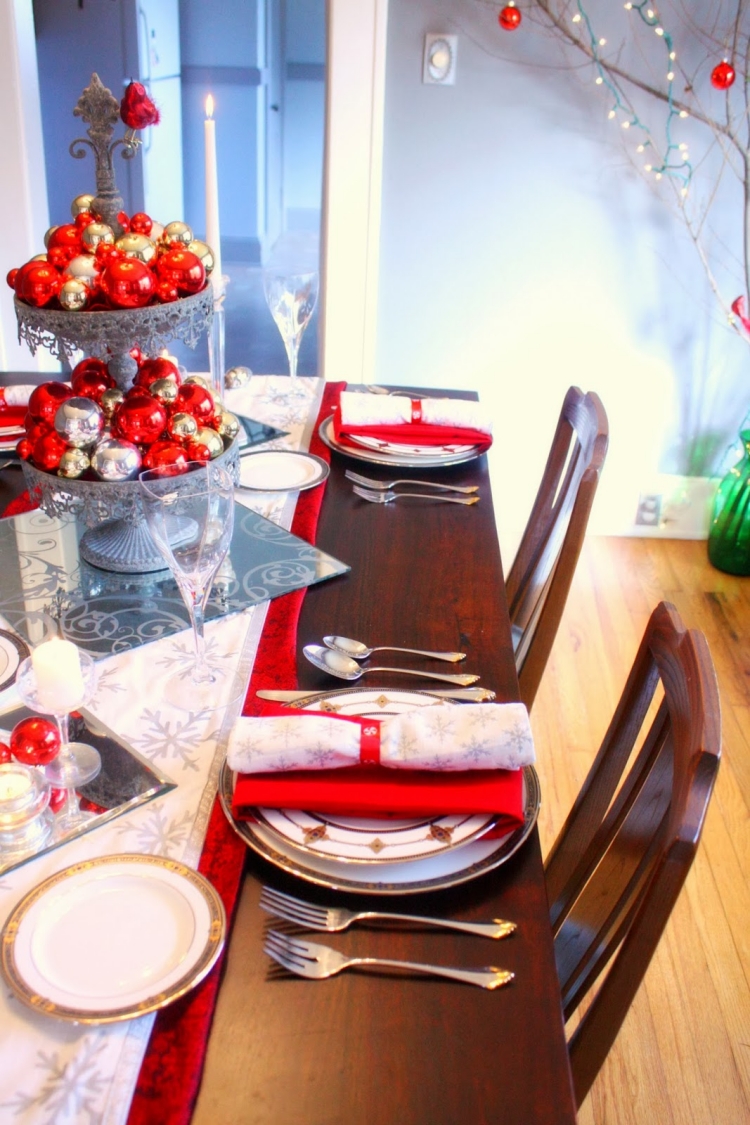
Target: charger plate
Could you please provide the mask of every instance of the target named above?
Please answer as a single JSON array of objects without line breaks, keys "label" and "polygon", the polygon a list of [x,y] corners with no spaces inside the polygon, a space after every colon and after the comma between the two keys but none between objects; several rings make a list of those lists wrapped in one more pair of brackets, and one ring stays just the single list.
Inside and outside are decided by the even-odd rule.
[{"label": "charger plate", "polygon": [[9,631],[0,628],[0,692],[15,682],[17,672],[21,662],[30,655],[30,648],[21,638]]},{"label": "charger plate", "polygon": [[[540,805],[539,779],[532,766],[524,768],[524,824],[520,827],[492,840],[477,837],[493,828],[494,817],[487,817],[483,828],[476,823],[474,832],[467,830],[466,839],[455,844],[449,841],[425,855],[421,826],[439,825],[449,817],[404,821],[332,817],[289,810],[256,809],[257,821],[238,821],[232,814],[234,775],[224,762],[220,776],[219,799],[230,824],[247,845],[272,864],[311,883],[334,889],[366,894],[405,894],[440,889],[468,881],[504,863],[527,839],[536,822]],[[295,703],[297,707],[379,717],[426,705],[457,706],[417,692],[378,689],[372,690],[344,689]],[[318,843],[304,837],[307,818],[313,819],[312,832],[322,825],[332,836],[331,850],[344,851],[340,838],[346,830],[354,836],[353,847],[357,847],[357,833],[361,833],[360,847],[372,847],[367,841],[382,839],[395,827],[405,835],[406,849],[417,848],[416,858],[390,858],[390,847],[383,847],[380,854],[354,863],[351,856],[322,854]]]},{"label": "charger plate", "polygon": [[470,446],[418,447],[430,451],[421,454],[397,452],[398,447],[392,443],[382,443],[388,448],[368,448],[341,443],[335,437],[333,427],[333,414],[320,423],[319,436],[324,443],[333,450],[358,460],[386,466],[419,468],[446,467],[463,463],[478,458],[482,453],[477,445]]},{"label": "charger plate", "polygon": [[221,898],[202,875],[180,863],[152,855],[109,855],[73,865],[45,880],[22,899],[8,918],[2,930],[2,972],[16,995],[34,1010],[67,1021],[96,1024],[127,1020],[166,1006],[202,981],[218,957],[225,941],[226,921]]}]

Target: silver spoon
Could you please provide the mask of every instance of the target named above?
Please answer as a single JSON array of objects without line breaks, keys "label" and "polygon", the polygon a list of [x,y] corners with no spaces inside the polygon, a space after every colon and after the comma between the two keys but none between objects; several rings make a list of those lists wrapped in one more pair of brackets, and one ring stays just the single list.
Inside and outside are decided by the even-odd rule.
[{"label": "silver spoon", "polygon": [[465,686],[471,685],[479,679],[479,675],[465,674],[438,674],[403,668],[377,667],[361,668],[355,660],[339,652],[317,645],[306,645],[303,649],[305,657],[316,667],[341,679],[354,681],[371,672],[393,672],[417,676]]},{"label": "silver spoon", "polygon": [[393,651],[418,655],[454,663],[465,659],[466,654],[459,652],[439,652],[391,646],[381,646],[367,647],[363,642],[340,636],[325,636],[322,641],[330,649],[340,652],[357,660],[365,659],[378,651]]}]

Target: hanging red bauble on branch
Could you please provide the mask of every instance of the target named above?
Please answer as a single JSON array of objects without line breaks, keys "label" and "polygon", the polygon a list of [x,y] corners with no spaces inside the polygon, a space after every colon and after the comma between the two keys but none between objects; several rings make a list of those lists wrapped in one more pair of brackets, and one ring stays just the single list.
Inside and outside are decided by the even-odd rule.
[{"label": "hanging red bauble on branch", "polygon": [[521,23],[522,15],[519,9],[513,4],[509,4],[502,8],[498,16],[498,21],[502,29],[509,31],[516,30]]},{"label": "hanging red bauble on branch", "polygon": [[159,111],[148,95],[144,86],[137,82],[130,82],[120,104],[120,116],[125,125],[132,129],[143,129],[149,126],[158,124],[160,119]]},{"label": "hanging red bauble on branch", "polygon": [[719,90],[727,90],[733,85],[736,77],[736,73],[734,67],[726,60],[722,60],[712,71],[710,79],[712,85]]}]

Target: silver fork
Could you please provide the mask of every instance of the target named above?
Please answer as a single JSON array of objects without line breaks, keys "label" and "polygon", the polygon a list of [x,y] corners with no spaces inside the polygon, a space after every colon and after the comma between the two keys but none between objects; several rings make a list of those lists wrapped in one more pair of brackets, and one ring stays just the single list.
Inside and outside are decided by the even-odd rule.
[{"label": "silver fork", "polygon": [[449,491],[467,494],[473,494],[478,492],[478,486],[455,486],[429,481],[425,481],[408,478],[401,478],[386,482],[379,481],[366,477],[347,468],[345,475],[348,479],[360,485],[377,490],[387,490],[401,484],[413,484],[436,489],[442,491]]},{"label": "silver fork", "polygon": [[349,958],[325,945],[297,940],[271,929],[266,936],[264,952],[290,972],[312,979],[323,979],[334,975],[349,967],[362,966],[382,966],[415,971],[448,978],[492,990],[507,984],[514,979],[514,973],[491,966],[474,970],[381,958],[363,957]]},{"label": "silver fork", "polygon": [[368,910],[353,912],[341,907],[323,907],[303,901],[264,885],[262,889],[259,906],[263,909],[287,921],[295,923],[306,929],[328,932],[343,931],[356,921],[376,919],[414,922],[501,940],[516,931],[516,924],[496,919],[491,922],[472,922],[433,917]]},{"label": "silver fork", "polygon": [[479,502],[479,496],[463,497],[452,497],[422,493],[401,492],[397,493],[392,491],[376,492],[361,487],[355,484],[352,491],[366,501],[379,504],[386,504],[405,497],[409,497],[465,505],[473,505]]}]

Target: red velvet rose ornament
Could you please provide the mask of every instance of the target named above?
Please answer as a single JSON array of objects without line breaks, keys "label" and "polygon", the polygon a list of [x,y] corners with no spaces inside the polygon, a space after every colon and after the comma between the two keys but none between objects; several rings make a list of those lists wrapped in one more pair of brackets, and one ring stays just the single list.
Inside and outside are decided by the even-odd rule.
[{"label": "red velvet rose ornament", "polygon": [[10,751],[16,760],[30,766],[42,766],[52,761],[60,750],[60,735],[55,723],[41,717],[29,717],[16,724],[10,736]]},{"label": "red velvet rose ornament", "polygon": [[120,116],[125,125],[131,129],[143,129],[149,126],[158,124],[160,119],[159,111],[141,83],[131,81],[126,90],[120,105]]}]

